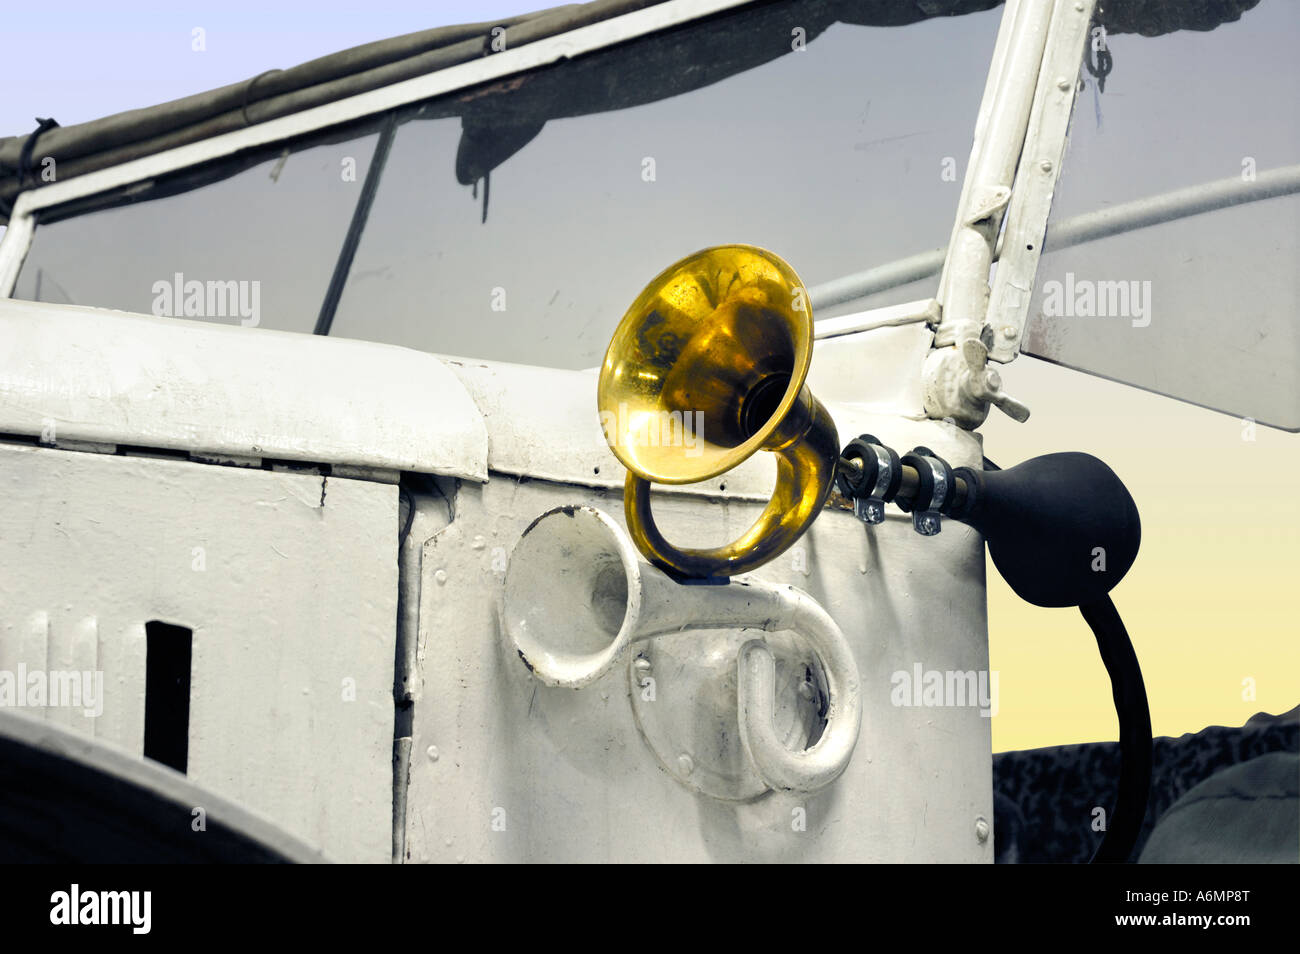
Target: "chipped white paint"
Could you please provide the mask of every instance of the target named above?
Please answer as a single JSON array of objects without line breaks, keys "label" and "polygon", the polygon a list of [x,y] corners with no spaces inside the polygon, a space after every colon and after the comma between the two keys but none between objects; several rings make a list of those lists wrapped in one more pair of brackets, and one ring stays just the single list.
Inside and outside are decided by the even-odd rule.
[{"label": "chipped white paint", "polygon": [[[438,755],[411,759],[405,833],[409,861],[674,861],[992,861],[992,846],[971,834],[970,818],[992,813],[990,723],[976,708],[909,708],[891,704],[891,675],[921,662],[927,670],[987,670],[983,542],[973,530],[952,522],[936,537],[917,536],[905,514],[893,514],[870,531],[848,512],[826,511],[793,549],[752,576],[775,585],[796,582],[823,606],[848,640],[862,679],[861,738],[843,776],[814,795],[774,792],[752,801],[722,801],[692,792],[667,770],[643,737],[631,702],[627,667],[616,667],[580,691],[544,686],[523,665],[500,619],[505,574],[495,569],[493,550],[510,550],[536,515],[558,505],[600,507],[622,526],[621,491],[494,477],[486,485],[462,484],[455,501],[456,520],[424,543],[419,625],[421,696],[413,711],[411,751]],[[665,533],[693,546],[733,537],[759,514],[758,504],[664,493],[655,499],[656,516]],[[878,418],[873,427],[893,447],[939,443],[950,429],[946,424]],[[971,441],[953,445],[952,464],[978,464],[978,445]],[[694,772],[700,772],[700,751],[686,751]],[[708,646],[709,630],[683,634]],[[792,823],[796,810],[806,815],[806,830]],[[674,705],[671,695],[661,695],[652,705]],[[715,743],[700,736],[700,750]]]},{"label": "chipped white paint", "polygon": [[96,308],[0,299],[0,433],[42,437],[52,432],[58,442],[83,441],[180,450],[211,457],[280,459],[486,479],[487,436],[465,388],[438,358],[408,349],[366,342],[137,315]]},{"label": "chipped white paint", "polygon": [[103,715],[93,719],[68,709],[25,710],[138,757],[142,754],[145,717],[146,622],[157,620],[193,629],[188,775],[195,783],[251,809],[338,860],[384,862],[391,856],[394,627],[397,611],[397,487],[383,483],[205,465],[182,460],[92,454],[0,443],[0,656],[0,670],[92,670],[104,673]]}]

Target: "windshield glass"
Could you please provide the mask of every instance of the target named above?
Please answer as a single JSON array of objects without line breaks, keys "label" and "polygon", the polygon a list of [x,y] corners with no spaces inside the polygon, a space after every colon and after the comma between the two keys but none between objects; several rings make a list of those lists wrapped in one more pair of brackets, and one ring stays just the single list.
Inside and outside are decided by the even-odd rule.
[{"label": "windshield glass", "polygon": [[[671,262],[706,246],[739,242],[766,247],[787,259],[809,286],[947,242],[999,16],[998,10],[889,28],[833,23],[799,49],[790,50],[801,21],[792,7],[788,13],[765,12],[767,30],[786,51],[766,63],[697,90],[617,110],[547,120],[542,128],[510,124],[512,94],[539,102],[526,117],[562,111],[573,77],[540,77],[535,88],[486,95],[481,140],[527,143],[467,189],[451,173],[469,138],[461,118],[413,119],[400,127],[331,332],[454,354],[571,368],[599,365],[614,327],[645,284]],[[635,87],[680,55],[660,41],[591,57],[576,88],[581,92]],[[933,295],[935,277],[817,313],[821,317]],[[492,123],[496,99],[502,100],[500,126]]]},{"label": "windshield glass", "polygon": [[13,294],[15,298],[99,306],[153,315],[301,332],[312,332],[378,136],[371,133],[349,141],[279,153],[201,188],[152,199],[154,192],[174,192],[178,184],[147,182],[114,198],[114,207],[39,224]]},{"label": "windshield glass", "polygon": [[[765,246],[788,260],[808,286],[943,245],[948,238],[1001,10],[994,0],[962,0],[959,16],[931,16],[910,3],[870,5],[818,0],[742,9],[397,111],[396,131],[352,260],[342,253],[377,136],[268,156],[253,167],[169,197],[154,197],[192,187],[161,180],[112,197],[112,208],[64,210],[40,223],[14,295],[209,320],[247,320],[185,305],[189,281],[260,289],[260,327],[309,332],[326,311],[331,334],[403,345],[439,353],[571,368],[598,365],[615,325],[642,287],[671,262],[705,246],[734,242]],[[817,318],[933,295],[938,275],[818,312]],[[336,267],[342,282],[336,305],[326,291]]]},{"label": "windshield glass", "polygon": [[[1300,75],[1294,40],[1300,33],[1300,3],[1264,0],[1247,8],[1211,5],[1229,21],[1201,31],[1182,30],[1155,37],[1127,34],[1093,39],[1108,51],[1092,50],[1071,129],[1068,153],[1053,206],[1023,346],[1027,353],[1216,409],[1291,428],[1300,427],[1300,281],[1295,270],[1300,251],[1300,115],[1294,103]],[[1064,242],[1081,220],[1098,224],[1105,217],[1152,223],[1078,244]],[[1219,209],[1189,214],[1216,196]]]}]

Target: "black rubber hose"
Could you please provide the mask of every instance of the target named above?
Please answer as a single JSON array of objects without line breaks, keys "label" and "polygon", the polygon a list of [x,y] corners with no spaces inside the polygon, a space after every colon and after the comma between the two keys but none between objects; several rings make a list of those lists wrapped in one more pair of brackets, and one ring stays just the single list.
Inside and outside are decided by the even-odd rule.
[{"label": "black rubber hose", "polygon": [[1106,832],[1090,863],[1123,863],[1129,860],[1144,822],[1151,783],[1152,759],[1152,733],[1148,702],[1140,666],[1127,631],[1110,596],[1080,606],[1081,613],[1095,635],[1103,662],[1110,678],[1120,733],[1121,770],[1115,804],[1108,818]]}]

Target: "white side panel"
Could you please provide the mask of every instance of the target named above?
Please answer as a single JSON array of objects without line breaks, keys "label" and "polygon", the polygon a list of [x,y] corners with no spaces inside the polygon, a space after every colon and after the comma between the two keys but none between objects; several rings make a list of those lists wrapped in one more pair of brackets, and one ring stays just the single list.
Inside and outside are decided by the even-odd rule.
[{"label": "white side panel", "polygon": [[350,340],[137,315],[97,308],[0,299],[0,433],[37,436],[46,442],[71,440],[440,474],[486,480],[487,437],[475,405],[444,363],[430,355],[404,348]]},{"label": "white side panel", "polygon": [[145,714],[145,623],[157,620],[193,629],[188,775],[195,783],[242,804],[339,860],[386,862],[391,855],[394,640],[396,623],[398,488],[381,483],[0,444],[0,670],[97,669],[104,673],[104,708],[98,719],[65,709],[46,709],[45,717],[141,756]]},{"label": "white side panel", "polygon": [[[978,841],[976,819],[992,820],[990,721],[975,707],[929,708],[893,705],[891,676],[897,671],[988,669],[983,541],[971,529],[948,521],[938,537],[922,538],[901,513],[870,530],[844,511],[827,510],[793,549],[755,574],[758,579],[795,584],[819,600],[852,643],[862,679],[863,717],[860,742],[845,775],[814,797],[770,793],[745,804],[694,795],[663,770],[640,735],[629,698],[628,660],[583,690],[545,688],[531,676],[500,627],[498,617],[506,557],[525,528],[543,511],[564,504],[596,505],[622,524],[622,491],[495,477],[487,485],[462,485],[451,524],[424,543],[419,659],[425,690],[415,707],[406,832],[408,861],[675,861],[992,861],[992,840]],[[655,517],[670,540],[692,546],[736,537],[760,509],[751,502],[658,494]],[[928,442],[956,465],[978,464],[977,442],[953,439],[948,425],[876,416],[854,420],[896,448]],[[799,830],[797,808],[806,812],[806,830]]]}]

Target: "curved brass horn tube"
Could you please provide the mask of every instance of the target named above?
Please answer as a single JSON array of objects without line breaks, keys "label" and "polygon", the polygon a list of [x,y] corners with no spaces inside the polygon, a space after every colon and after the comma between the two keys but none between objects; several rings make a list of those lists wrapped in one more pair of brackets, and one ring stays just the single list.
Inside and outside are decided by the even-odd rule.
[{"label": "curved brass horn tube", "polygon": [[[668,267],[644,289],[622,319],[608,347],[598,383],[598,405],[607,442],[628,471],[624,493],[627,524],[637,548],[657,566],[688,577],[726,577],[753,570],[790,547],[820,513],[831,490],[839,453],[838,435],[829,414],[805,386],[813,349],[813,321],[806,290],[792,268],[775,254],[749,245],[728,245],[701,250]],[[724,546],[696,549],[675,547],[659,532],[650,510],[651,483],[691,484],[726,472],[761,449],[776,454],[778,466],[776,489],[761,516],[742,536]]]},{"label": "curved brass horn tube", "polygon": [[687,577],[735,576],[753,570],[784,552],[803,534],[820,513],[831,490],[838,461],[839,442],[836,427],[823,405],[804,387],[794,407],[762,448],[777,455],[777,477],[774,492],[763,512],[745,533],[730,543],[712,548],[680,548],[670,544],[658,529],[651,512],[651,483],[630,471],[626,477],[624,494],[626,522],[634,544],[654,564]]}]

